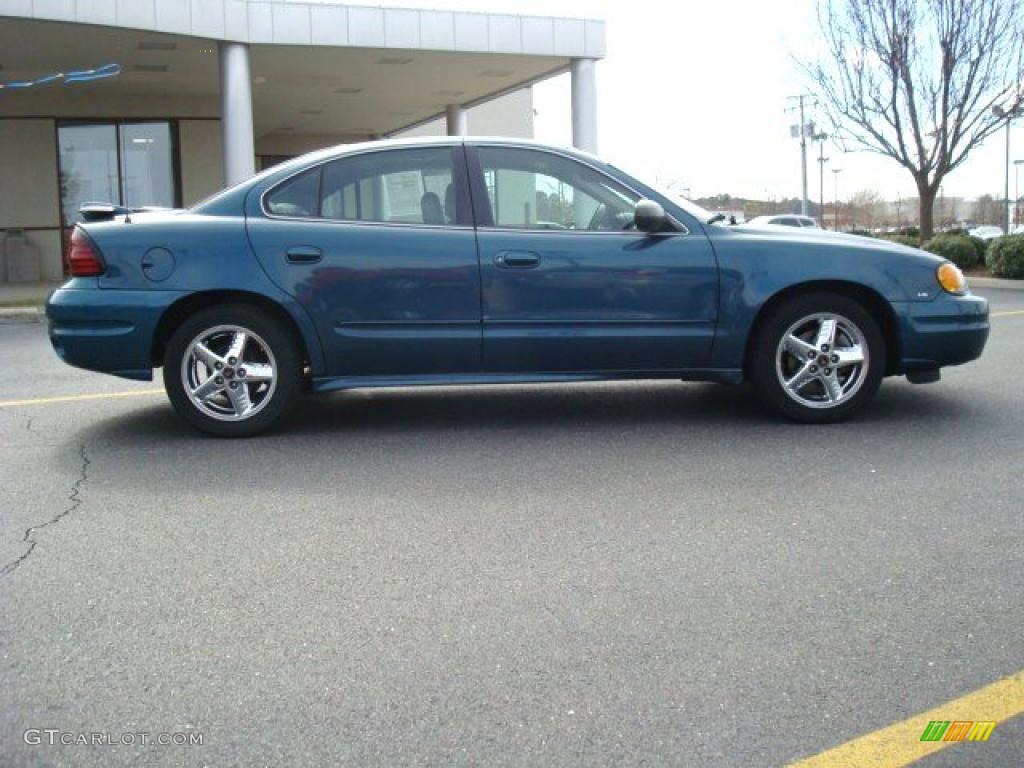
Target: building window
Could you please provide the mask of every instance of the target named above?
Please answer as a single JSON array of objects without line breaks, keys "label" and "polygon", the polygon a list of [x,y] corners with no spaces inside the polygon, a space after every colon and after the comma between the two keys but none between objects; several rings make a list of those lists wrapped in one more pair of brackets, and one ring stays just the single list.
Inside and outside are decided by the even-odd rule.
[{"label": "building window", "polygon": [[67,121],[58,123],[59,171],[62,221],[65,228],[81,220],[79,209],[84,202],[109,202],[130,207],[147,206],[174,207],[180,205],[180,184],[178,178],[177,134],[175,121],[142,121],[88,122]]}]

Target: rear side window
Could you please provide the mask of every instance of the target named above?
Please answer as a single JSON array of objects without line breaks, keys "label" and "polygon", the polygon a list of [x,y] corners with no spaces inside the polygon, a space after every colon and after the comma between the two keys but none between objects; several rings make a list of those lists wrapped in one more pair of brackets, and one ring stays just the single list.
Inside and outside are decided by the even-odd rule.
[{"label": "rear side window", "polygon": [[286,216],[312,217],[335,220],[409,224],[450,225],[469,220],[468,205],[457,182],[452,147],[428,147],[377,152],[335,160],[287,181],[267,195],[266,206],[268,213]]},{"label": "rear side window", "polygon": [[292,178],[274,190],[268,195],[266,204],[268,213],[281,216],[304,217],[318,216],[320,176],[320,169],[316,168]]}]

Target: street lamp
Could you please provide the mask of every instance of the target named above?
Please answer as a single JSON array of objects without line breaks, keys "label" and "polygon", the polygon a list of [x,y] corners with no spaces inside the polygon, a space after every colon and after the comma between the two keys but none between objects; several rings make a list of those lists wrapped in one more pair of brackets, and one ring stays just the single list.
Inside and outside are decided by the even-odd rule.
[{"label": "street lamp", "polygon": [[812,135],[812,140],[819,142],[819,155],[817,159],[819,166],[819,189],[820,221],[822,228],[825,228],[824,200],[824,178],[823,174],[824,170],[824,164],[830,160],[823,155],[824,141],[828,138],[827,134],[822,132]]},{"label": "street lamp", "polygon": [[838,184],[839,175],[842,171],[842,168],[833,168],[832,171],[834,175],[834,231],[838,231],[839,209]]},{"label": "street lamp", "polygon": [[1010,206],[1009,191],[1010,157],[1010,130],[1012,120],[1024,114],[1024,105],[1019,102],[1009,110],[997,105],[992,107],[992,112],[995,117],[1006,121],[1006,150],[1005,173],[1005,188],[1004,231],[1008,234],[1010,230]]},{"label": "street lamp", "polygon": [[1024,159],[1014,160],[1015,174],[1015,186],[1014,209],[1014,224],[1018,226],[1021,222],[1020,209],[1020,203],[1019,172],[1022,165],[1024,165]]}]

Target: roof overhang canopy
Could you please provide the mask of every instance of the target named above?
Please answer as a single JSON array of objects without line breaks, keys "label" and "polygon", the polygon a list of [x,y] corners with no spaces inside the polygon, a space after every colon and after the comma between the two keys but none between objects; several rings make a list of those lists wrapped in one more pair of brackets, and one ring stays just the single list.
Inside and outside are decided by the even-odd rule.
[{"label": "roof overhang canopy", "polygon": [[108,16],[98,16],[92,4],[78,3],[68,18],[38,13],[0,17],[0,82],[34,80],[47,75],[117,63],[122,74],[107,79],[64,85],[57,81],[26,88],[0,88],[0,115],[46,115],[64,117],[220,116],[218,42],[224,40],[250,43],[256,136],[283,132],[362,136],[385,135],[440,115],[448,104],[471,106],[565,70],[573,58],[601,58],[604,54],[604,24],[600,21],[286,2],[275,0],[244,3],[210,0],[205,14],[190,13],[188,2],[174,18],[161,18],[156,11],[168,5],[143,1],[120,5]]}]

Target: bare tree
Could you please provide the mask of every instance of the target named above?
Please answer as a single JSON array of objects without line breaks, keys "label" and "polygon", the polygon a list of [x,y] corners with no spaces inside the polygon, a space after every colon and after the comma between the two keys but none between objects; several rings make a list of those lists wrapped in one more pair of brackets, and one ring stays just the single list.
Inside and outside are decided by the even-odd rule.
[{"label": "bare tree", "polygon": [[873,151],[896,160],[912,174],[919,193],[921,239],[928,240],[933,234],[933,206],[942,179],[964,162],[969,153],[1000,127],[1007,118],[996,115],[1021,109],[1024,99],[1024,0],[819,0],[818,21],[827,51],[819,61],[802,64],[816,88],[843,148]]},{"label": "bare tree", "polygon": [[850,198],[850,210],[853,226],[859,226],[869,230],[876,227],[879,211],[883,204],[882,196],[874,189],[861,189]]}]

